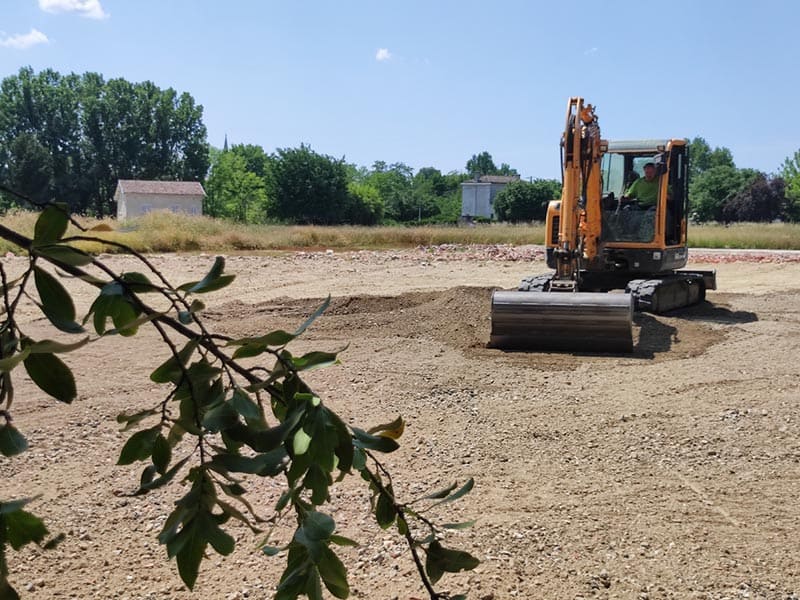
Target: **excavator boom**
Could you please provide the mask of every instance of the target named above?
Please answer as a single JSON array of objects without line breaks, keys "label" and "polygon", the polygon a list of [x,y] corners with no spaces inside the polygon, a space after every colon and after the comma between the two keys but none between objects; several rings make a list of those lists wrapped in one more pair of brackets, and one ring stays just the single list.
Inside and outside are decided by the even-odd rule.
[{"label": "excavator boom", "polygon": [[569,98],[565,130],[561,139],[563,178],[557,246],[554,250],[555,273],[539,291],[495,291],[492,299],[490,347],[509,349],[569,351],[631,352],[633,348],[632,331],[633,300],[630,294],[581,292],[581,274],[584,266],[596,260],[601,232],[600,201],[602,184],[600,160],[607,143],[600,138],[600,129],[592,106],[584,103],[582,98]]}]

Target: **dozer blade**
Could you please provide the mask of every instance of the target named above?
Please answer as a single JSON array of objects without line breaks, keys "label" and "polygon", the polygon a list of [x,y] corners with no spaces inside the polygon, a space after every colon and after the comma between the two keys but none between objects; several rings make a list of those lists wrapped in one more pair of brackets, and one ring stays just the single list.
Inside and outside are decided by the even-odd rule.
[{"label": "dozer blade", "polygon": [[490,347],[504,349],[607,352],[633,352],[632,328],[633,300],[631,294],[576,292],[541,292],[495,291],[492,298]]}]

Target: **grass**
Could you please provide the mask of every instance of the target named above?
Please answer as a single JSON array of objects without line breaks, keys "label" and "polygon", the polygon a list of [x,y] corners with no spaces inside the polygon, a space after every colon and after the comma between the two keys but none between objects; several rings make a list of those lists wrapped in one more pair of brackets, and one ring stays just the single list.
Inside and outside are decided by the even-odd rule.
[{"label": "grass", "polygon": [[761,249],[790,250],[800,250],[800,224],[780,223],[739,223],[726,226],[717,224],[689,225],[689,245],[693,247],[704,248]]},{"label": "grass", "polygon": [[[501,244],[522,245],[543,243],[545,230],[542,224],[513,225],[505,224],[484,224],[468,227],[444,226],[395,227],[243,225],[210,218],[160,212],[122,223],[109,219],[102,220],[80,219],[84,225],[101,229],[84,234],[124,244],[142,253],[188,252],[265,252],[298,249],[346,249],[350,250],[404,248],[443,244],[469,245]],[[800,224],[765,224],[747,223],[727,226],[712,224],[690,226],[689,242],[692,247],[721,248],[793,249],[800,250]],[[37,214],[32,212],[12,212],[2,217],[2,224],[27,236],[32,235]],[[114,246],[95,242],[78,242],[77,246],[91,253],[118,252]],[[0,252],[19,252],[19,248],[0,239]],[[80,235],[79,231],[71,226],[66,235]]]}]

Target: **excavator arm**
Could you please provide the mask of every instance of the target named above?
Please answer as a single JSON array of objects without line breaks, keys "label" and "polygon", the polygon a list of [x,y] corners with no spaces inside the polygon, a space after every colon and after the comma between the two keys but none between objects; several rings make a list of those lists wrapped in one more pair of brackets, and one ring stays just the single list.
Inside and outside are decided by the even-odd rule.
[{"label": "excavator arm", "polygon": [[561,140],[563,177],[558,236],[558,246],[555,250],[556,267],[555,274],[534,291],[496,291],[492,298],[490,347],[514,349],[631,352],[633,347],[632,334],[633,301],[629,294],[615,294],[580,292],[580,279],[583,266],[596,260],[602,225],[601,214],[602,183],[600,160],[608,144],[601,139],[599,124],[592,105],[584,103],[582,98],[572,96],[568,103],[565,129]]}]

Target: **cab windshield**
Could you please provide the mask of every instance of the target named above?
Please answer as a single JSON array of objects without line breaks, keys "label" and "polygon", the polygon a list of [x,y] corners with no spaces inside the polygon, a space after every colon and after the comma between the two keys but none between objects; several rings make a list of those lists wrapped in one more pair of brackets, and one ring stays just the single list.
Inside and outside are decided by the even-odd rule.
[{"label": "cab windshield", "polygon": [[644,176],[644,164],[653,161],[653,154],[637,155],[614,153],[609,152],[603,155],[601,165],[603,190],[602,217],[602,240],[613,242],[651,242],[654,236],[655,210],[639,210],[634,206],[620,204],[619,200],[635,180]]}]

